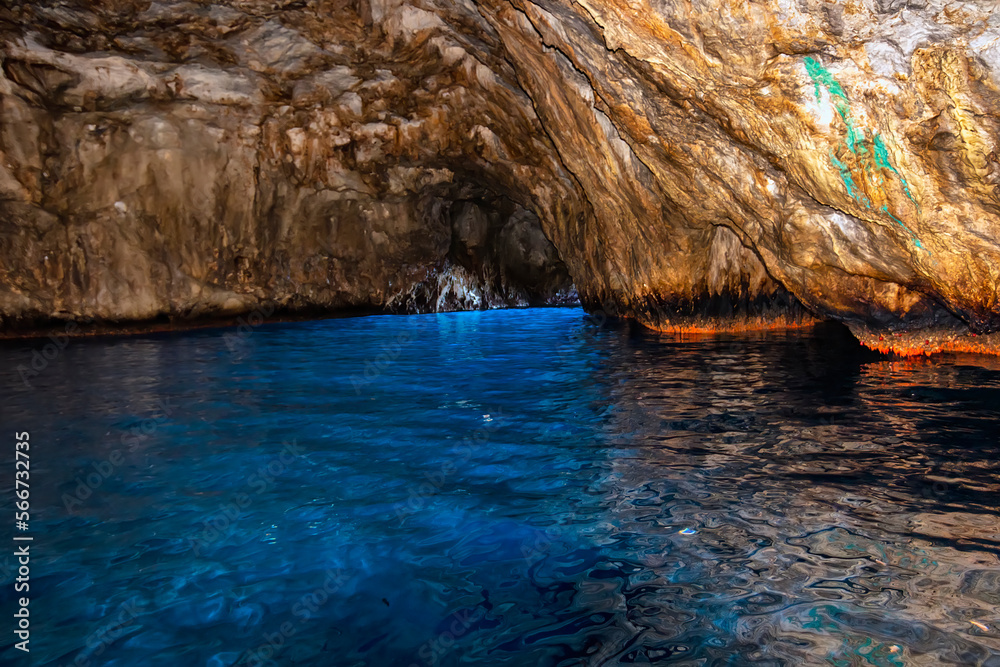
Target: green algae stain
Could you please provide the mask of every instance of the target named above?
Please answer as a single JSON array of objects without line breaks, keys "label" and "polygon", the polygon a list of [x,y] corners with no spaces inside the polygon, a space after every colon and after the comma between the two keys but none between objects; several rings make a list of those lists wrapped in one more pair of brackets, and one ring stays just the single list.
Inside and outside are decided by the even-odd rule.
[{"label": "green algae stain", "polygon": [[864,134],[858,131],[851,114],[849,100],[843,88],[831,73],[813,58],[807,56],[804,60],[806,69],[814,83],[817,103],[821,103],[821,87],[826,89],[829,93],[832,105],[847,127],[848,131],[848,148],[853,152],[857,153],[858,144],[864,145]]},{"label": "green algae stain", "polygon": [[878,167],[892,171],[899,178],[905,193],[916,206],[917,202],[911,193],[906,180],[892,164],[889,158],[887,147],[879,134],[875,133],[873,140],[873,145],[875,156],[875,160]]},{"label": "green algae stain", "polygon": [[[881,189],[885,182],[881,174],[888,170],[897,177],[906,195],[919,210],[919,205],[910,190],[907,181],[891,162],[886,144],[879,133],[873,133],[870,151],[863,129],[858,128],[850,109],[850,102],[843,88],[831,73],[812,57],[805,57],[804,62],[807,72],[814,83],[817,103],[821,103],[821,87],[826,89],[829,95],[831,104],[844,123],[847,134],[843,143],[848,150],[859,158],[861,168],[866,176],[871,176],[873,183],[877,177],[877,187]],[[852,169],[846,162],[839,160],[831,149],[830,154],[831,163],[838,171],[849,196],[868,208],[872,207],[869,199],[855,182]],[[887,206],[883,206],[882,211],[888,215],[911,235],[913,241],[918,248],[924,249],[916,235],[898,218],[888,211]]]},{"label": "green algae stain", "polygon": [[865,143],[864,131],[858,129],[850,112],[849,104],[842,100],[838,99],[833,102],[835,109],[847,128],[847,146],[850,151],[859,155],[858,147],[861,147],[860,154],[865,153],[867,149]]},{"label": "green algae stain", "polygon": [[886,214],[894,221],[914,237],[914,241],[920,246],[919,242],[916,238],[913,231],[908,228],[903,221],[898,218],[894,215],[888,210],[887,206],[883,205],[881,209]]},{"label": "green algae stain", "polygon": [[[859,131],[855,126],[852,119],[849,117],[845,122],[848,134],[847,142],[848,148],[857,155],[862,155],[868,151],[865,145],[864,133],[863,130]],[[861,148],[859,152],[859,144]]]},{"label": "green algae stain", "polygon": [[817,86],[822,85],[827,88],[828,92],[833,96],[841,98],[846,102],[848,99],[844,90],[829,71],[824,68],[818,61],[811,57],[806,57],[804,61],[807,71]]},{"label": "green algae stain", "polygon": [[879,167],[891,170],[898,175],[899,173],[891,163],[889,159],[887,147],[879,134],[875,134],[873,141],[876,163]]},{"label": "green algae stain", "polygon": [[921,249],[925,249],[922,244],[913,231],[904,224],[903,221],[898,218],[891,213],[886,206],[882,206],[881,210],[889,216],[894,221],[910,234],[915,246]]},{"label": "green algae stain", "polygon": [[870,209],[870,203],[864,194],[856,191],[856,187],[850,167],[844,162],[838,159],[831,149],[830,154],[831,162],[837,169],[848,193],[851,197],[864,204]]}]

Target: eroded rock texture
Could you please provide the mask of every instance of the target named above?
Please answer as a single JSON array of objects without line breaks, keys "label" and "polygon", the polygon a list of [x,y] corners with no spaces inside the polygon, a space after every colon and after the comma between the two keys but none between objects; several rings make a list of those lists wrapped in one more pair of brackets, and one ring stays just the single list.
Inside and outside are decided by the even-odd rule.
[{"label": "eroded rock texture", "polygon": [[268,302],[290,309],[374,306],[406,310],[549,302],[573,297],[572,281],[584,302],[665,330],[775,325],[828,317],[846,321],[867,344],[897,351],[998,348],[1000,267],[997,139],[1000,121],[1000,17],[991,4],[940,1],[708,0],[338,0],[179,2],[65,0],[6,9],[0,102],[1,308],[5,323],[87,315],[113,321],[240,312]]}]

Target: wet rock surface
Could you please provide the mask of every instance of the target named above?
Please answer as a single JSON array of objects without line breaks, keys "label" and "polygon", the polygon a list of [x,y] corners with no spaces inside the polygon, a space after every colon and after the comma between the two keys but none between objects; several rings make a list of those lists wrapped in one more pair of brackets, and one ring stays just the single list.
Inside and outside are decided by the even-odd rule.
[{"label": "wet rock surface", "polygon": [[52,320],[92,317],[111,323],[233,315],[266,304],[287,312],[367,307],[411,311],[563,302],[570,299],[665,330],[763,327],[838,318],[871,346],[910,354],[953,349],[997,350],[1000,325],[1000,160],[1000,23],[988,5],[973,3],[797,0],[793,2],[570,0],[353,0],[219,3],[79,0],[26,3],[2,9],[3,76],[0,80],[0,309],[6,331]]}]

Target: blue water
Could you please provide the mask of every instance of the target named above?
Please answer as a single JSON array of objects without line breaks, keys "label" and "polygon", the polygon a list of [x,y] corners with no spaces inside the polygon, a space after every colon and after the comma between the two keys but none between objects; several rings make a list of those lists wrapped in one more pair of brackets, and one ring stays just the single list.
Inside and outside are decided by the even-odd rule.
[{"label": "blue water", "polygon": [[[575,308],[347,319],[132,337],[74,340],[60,350],[39,340],[0,346],[0,422],[4,426],[0,491],[12,506],[14,431],[30,432],[31,508],[31,657],[13,649],[14,638],[5,625],[0,662],[13,665],[419,665],[1000,665],[1000,365],[988,358],[938,358],[896,363],[862,351],[836,329],[682,339],[595,323]],[[9,620],[15,609],[13,548],[0,550],[0,615]],[[33,350],[52,356],[25,384],[17,369],[31,364]],[[11,545],[12,515],[0,539]]]}]

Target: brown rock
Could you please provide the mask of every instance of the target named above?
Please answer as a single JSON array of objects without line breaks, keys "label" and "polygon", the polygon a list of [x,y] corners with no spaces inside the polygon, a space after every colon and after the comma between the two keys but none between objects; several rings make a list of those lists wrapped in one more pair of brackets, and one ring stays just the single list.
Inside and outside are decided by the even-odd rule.
[{"label": "brown rock", "polygon": [[[0,316],[7,331],[56,319],[94,317],[109,322],[224,315],[265,303],[290,311],[320,312],[352,307],[416,310],[553,302],[579,295],[583,302],[664,330],[775,326],[832,318],[847,322],[868,345],[896,351],[963,349],[996,352],[1000,320],[1000,160],[1000,22],[982,5],[927,2],[754,3],[609,0],[377,0],[70,3],[49,0],[2,11],[3,75],[0,83]],[[895,343],[902,332],[928,344]]]}]

